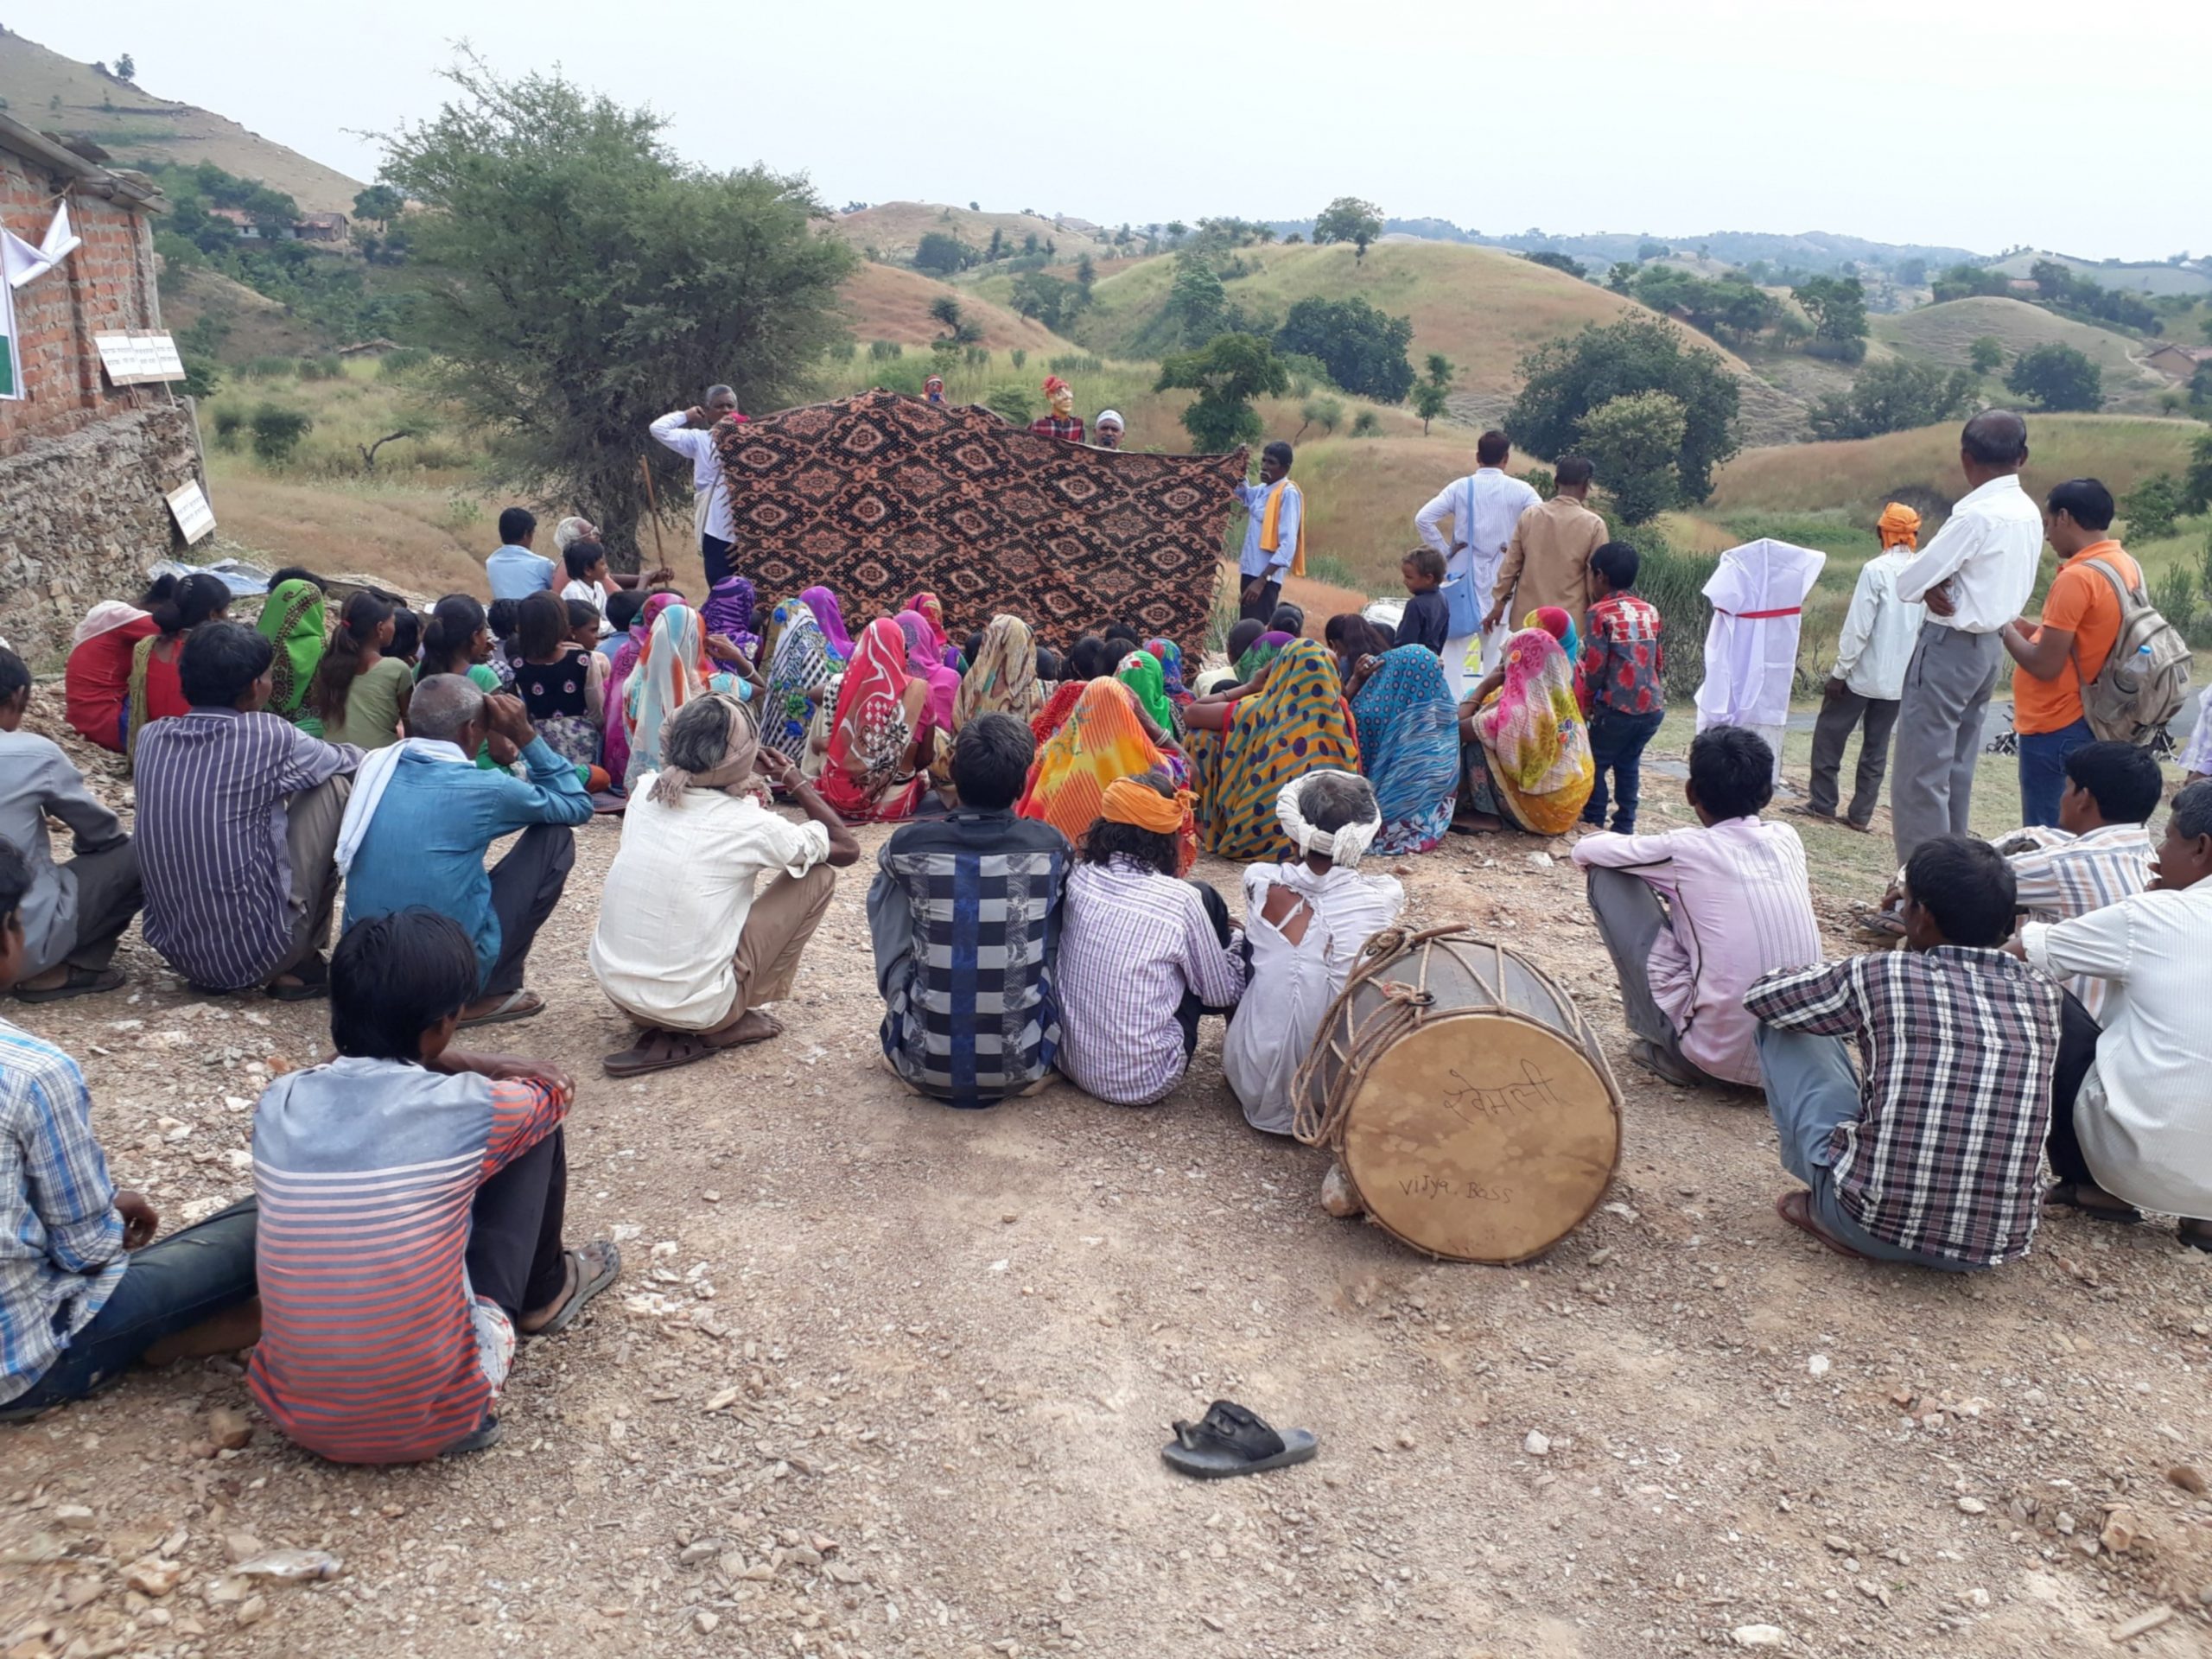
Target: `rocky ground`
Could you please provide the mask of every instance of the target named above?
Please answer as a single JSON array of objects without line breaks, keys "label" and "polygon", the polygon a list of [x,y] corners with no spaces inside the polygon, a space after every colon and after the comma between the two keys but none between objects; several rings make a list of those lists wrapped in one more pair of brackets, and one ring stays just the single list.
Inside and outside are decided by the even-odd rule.
[{"label": "rocky ground", "polygon": [[[1323,1154],[1249,1132],[1222,1084],[1213,1030],[1185,1086],[1151,1110],[1109,1109],[1065,1086],[985,1114],[953,1113],[907,1097],[873,1065],[876,1018],[859,872],[840,888],[777,1042],[633,1085],[607,1081],[594,1062],[630,1036],[591,986],[583,950],[619,825],[582,830],[576,872],[532,963],[550,1014],[500,1033],[505,1047],[556,1058],[583,1080],[571,1128],[571,1232],[622,1240],[626,1277],[570,1333],[524,1349],[503,1407],[505,1442],[489,1454],[427,1468],[339,1469],[296,1452],[259,1419],[231,1361],[137,1375],[101,1399],[0,1434],[0,1656],[791,1654],[813,1659],[1167,1653],[1539,1659],[1760,1648],[1815,1655],[2201,1655],[2212,1644],[2212,1257],[2179,1249],[2171,1230],[2048,1218],[2029,1259],[1970,1281],[1844,1262],[1777,1222],[1776,1140],[1756,1099],[1674,1090],[1629,1065],[1616,995],[1561,844],[1492,838],[1399,865],[1420,923],[1464,918],[1554,971],[1601,1026],[1625,1094],[1624,1157],[1605,1205],[1545,1260],[1509,1271],[1434,1263],[1315,1206]],[[190,998],[132,935],[124,993],[10,1015],[81,1058],[117,1174],[178,1219],[245,1192],[251,1105],[269,1074],[327,1052],[321,1009]],[[1200,1486],[1160,1465],[1168,1422],[1224,1394],[1321,1436],[1314,1463],[1268,1477]],[[1210,860],[1201,870],[1236,902],[1236,871]]]}]

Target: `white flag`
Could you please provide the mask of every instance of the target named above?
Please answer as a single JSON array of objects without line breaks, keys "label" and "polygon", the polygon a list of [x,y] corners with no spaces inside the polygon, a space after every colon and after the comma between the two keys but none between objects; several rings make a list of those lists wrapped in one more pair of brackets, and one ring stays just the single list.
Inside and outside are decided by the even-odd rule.
[{"label": "white flag", "polygon": [[39,245],[35,246],[13,232],[0,228],[0,336],[4,336],[4,351],[0,351],[0,400],[22,400],[25,396],[13,290],[55,267],[82,243],[72,228],[67,201],[60,204]]}]

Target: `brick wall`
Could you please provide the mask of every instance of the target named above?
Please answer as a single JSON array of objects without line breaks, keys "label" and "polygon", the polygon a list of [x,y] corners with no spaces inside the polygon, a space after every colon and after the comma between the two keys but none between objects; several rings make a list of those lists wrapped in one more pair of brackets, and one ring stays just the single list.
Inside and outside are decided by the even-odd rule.
[{"label": "brick wall", "polygon": [[[92,340],[94,333],[160,327],[151,217],[79,188],[69,194],[73,226],[84,242],[63,264],[15,291],[26,398],[0,402],[0,635],[40,667],[57,664],[77,620],[98,599],[137,597],[147,566],[179,545],[163,495],[201,471],[190,406],[158,385],[117,389],[107,384]],[[0,148],[0,225],[35,245],[44,233],[57,195],[70,181],[39,161]]]}]

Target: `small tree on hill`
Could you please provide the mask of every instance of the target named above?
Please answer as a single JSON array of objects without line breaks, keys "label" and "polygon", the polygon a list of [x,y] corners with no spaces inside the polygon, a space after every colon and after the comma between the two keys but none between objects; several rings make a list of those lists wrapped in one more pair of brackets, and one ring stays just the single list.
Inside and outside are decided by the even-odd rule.
[{"label": "small tree on hill", "polygon": [[1973,340],[1968,347],[1968,365],[1976,374],[1984,375],[1993,373],[2004,365],[2005,351],[2002,344],[1994,335],[1983,335]]},{"label": "small tree on hill", "polygon": [[1179,245],[1188,232],[1188,227],[1184,222],[1177,220],[1169,222],[1165,227],[1172,245]]},{"label": "small tree on hill", "polygon": [[1217,336],[1199,350],[1170,355],[1163,363],[1154,391],[1193,390],[1199,395],[1179,417],[1200,452],[1221,453],[1258,440],[1265,429],[1251,402],[1259,396],[1280,396],[1287,390],[1288,376],[1267,341],[1249,334],[1228,334]]},{"label": "small tree on hill", "polygon": [[1555,457],[1576,448],[1583,420],[1601,404],[1639,391],[1661,391],[1674,398],[1684,410],[1684,427],[1676,462],[1680,492],[1688,501],[1703,501],[1712,492],[1713,469],[1737,452],[1736,423],[1741,394],[1735,378],[1714,353],[1686,345],[1676,328],[1655,316],[1630,317],[1609,327],[1589,326],[1571,338],[1551,342],[1522,358],[1522,385],[1504,421],[1504,429],[1516,446],[1539,457]]},{"label": "small tree on hill", "polygon": [[115,73],[118,78],[127,82],[135,79],[135,57],[130,53],[126,52],[118,55],[115,63]]},{"label": "small tree on hill", "polygon": [[1175,270],[1169,293],[1167,311],[1178,321],[1182,340],[1192,347],[1201,346],[1222,332],[1227,301],[1224,284],[1207,260],[1197,252],[1186,251],[1175,255]]},{"label": "small tree on hill", "polygon": [[2119,503],[2121,516],[2125,518],[2130,543],[2160,539],[2171,535],[2182,509],[2183,485],[2170,473],[2158,473],[2144,480]]},{"label": "small tree on hill", "polygon": [[1947,373],[1935,365],[1894,359],[1866,367],[1856,378],[1848,394],[1831,394],[1819,400],[1809,413],[1809,423],[1815,438],[1826,441],[1863,438],[1936,424],[1962,414],[1972,403],[1976,379],[1971,369],[1957,368]]},{"label": "small tree on hill", "polygon": [[1586,277],[1586,268],[1567,253],[1555,250],[1539,250],[1526,256],[1529,263],[1558,270],[1578,278]]},{"label": "small tree on hill", "polygon": [[1414,374],[1407,353],[1413,333],[1409,318],[1389,317],[1360,297],[1344,299],[1303,298],[1291,307],[1274,340],[1277,351],[1317,358],[1325,367],[1332,382],[1346,391],[1386,403],[1402,403],[1413,387]]},{"label": "small tree on hill", "polygon": [[1448,359],[1442,353],[1430,353],[1426,359],[1426,373],[1413,389],[1413,410],[1421,418],[1424,435],[1428,433],[1431,422],[1446,412],[1454,370]]},{"label": "small tree on hill", "polygon": [[1371,204],[1357,198],[1340,197],[1331,202],[1317,218],[1312,238],[1315,244],[1349,243],[1354,245],[1356,264],[1362,262],[1367,247],[1383,232],[1380,210]]},{"label": "small tree on hill", "polygon": [[404,199],[399,192],[385,184],[372,184],[357,194],[353,200],[353,214],[356,219],[373,221],[382,226],[399,216],[404,207]]},{"label": "small tree on hill", "polygon": [[975,251],[950,234],[932,231],[923,233],[918,241],[913,258],[915,269],[948,276],[965,269],[975,261]]},{"label": "small tree on hill", "polygon": [[1613,397],[1593,409],[1581,420],[1578,447],[1595,462],[1599,480],[1613,499],[1621,518],[1630,524],[1643,524],[1680,501],[1681,493],[1679,461],[1688,425],[1687,411],[1679,399],[1656,390]]},{"label": "small tree on hill", "polygon": [[1815,353],[1855,363],[1865,358],[1868,327],[1863,286],[1856,277],[1815,276],[1793,289],[1793,295],[1814,323],[1813,340],[1807,349]]},{"label": "small tree on hill", "polygon": [[2022,353],[2016,359],[2005,380],[2006,388],[2046,410],[2095,410],[2102,403],[2101,370],[2094,359],[2073,347],[2052,341]]},{"label": "small tree on hill", "polygon": [[982,336],[982,328],[964,318],[960,303],[957,297],[949,294],[940,296],[932,300],[929,308],[931,316],[946,332],[933,342],[936,347],[957,349],[978,343]]},{"label": "small tree on hill", "polygon": [[1092,256],[1087,251],[1078,257],[1076,267],[1076,284],[1086,304],[1091,300],[1096,280],[1096,265]]}]

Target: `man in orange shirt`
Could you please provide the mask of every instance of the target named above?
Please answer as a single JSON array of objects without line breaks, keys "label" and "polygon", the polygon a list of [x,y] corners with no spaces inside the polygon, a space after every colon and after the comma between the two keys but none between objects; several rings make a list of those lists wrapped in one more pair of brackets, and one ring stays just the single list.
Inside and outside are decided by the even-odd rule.
[{"label": "man in orange shirt", "polygon": [[2024,823],[2031,826],[2056,825],[2065,784],[2064,760],[2072,750],[2096,740],[2085,715],[2082,689],[2100,677],[2120,630],[2121,605],[2114,588],[2092,564],[2106,565],[2129,588],[2140,591],[2144,579],[2139,567],[2107,533],[2116,510],[2110,490],[2094,479],[2078,479],[2057,485],[2046,498],[2045,536],[2062,562],[2044,605],[2040,626],[2013,620],[1999,630],[2003,644],[2018,665],[2012,683]]}]

